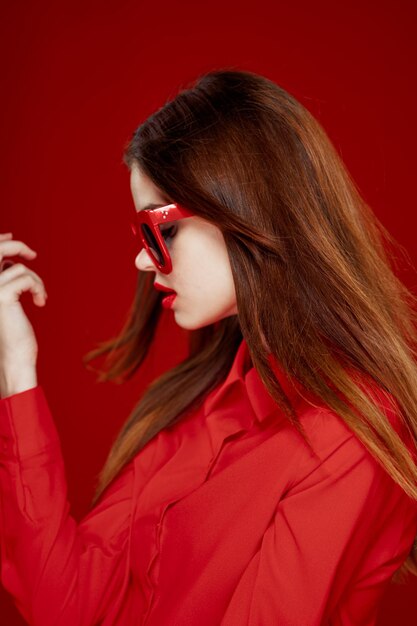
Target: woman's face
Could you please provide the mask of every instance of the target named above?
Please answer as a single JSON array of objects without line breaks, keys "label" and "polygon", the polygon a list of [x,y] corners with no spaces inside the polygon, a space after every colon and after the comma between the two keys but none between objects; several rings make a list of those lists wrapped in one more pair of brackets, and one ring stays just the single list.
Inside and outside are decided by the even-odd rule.
[{"label": "woman's face", "polygon": [[[172,262],[172,272],[168,274],[161,273],[154,264],[144,248],[140,251],[135,260],[135,264],[138,270],[156,272],[154,281],[175,291],[177,295],[172,306],[176,323],[184,329],[195,329],[200,328],[237,313],[235,288],[224,238],[219,228],[198,216],[192,216],[175,222],[176,227],[173,236],[166,241]],[[162,206],[168,203],[161,192],[154,184],[135,164],[131,169],[130,186],[136,211],[140,211],[151,202]]]}]

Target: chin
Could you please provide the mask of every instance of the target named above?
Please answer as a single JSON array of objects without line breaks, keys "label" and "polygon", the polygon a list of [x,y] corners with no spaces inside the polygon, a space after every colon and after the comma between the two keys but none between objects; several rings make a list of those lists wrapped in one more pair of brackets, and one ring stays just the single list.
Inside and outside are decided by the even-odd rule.
[{"label": "chin", "polygon": [[174,315],[175,321],[177,325],[186,330],[195,330],[206,327],[215,323],[223,319],[238,314],[234,312],[229,312],[208,318],[201,318],[194,317],[194,318],[181,315],[181,312],[174,310]]},{"label": "chin", "polygon": [[200,322],[196,321],[194,322],[190,320],[184,321],[180,319],[178,319],[175,315],[175,320],[178,326],[179,326],[185,330],[196,330],[202,328],[211,324],[213,322]]}]

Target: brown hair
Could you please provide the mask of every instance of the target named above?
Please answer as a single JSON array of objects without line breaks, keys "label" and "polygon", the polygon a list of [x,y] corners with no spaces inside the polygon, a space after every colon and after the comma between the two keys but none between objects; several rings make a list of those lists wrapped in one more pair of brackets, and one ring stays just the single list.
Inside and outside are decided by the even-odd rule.
[{"label": "brown hair", "polygon": [[[371,400],[347,369],[375,383],[389,401],[398,403],[401,423],[417,444],[417,429],[416,298],[395,275],[388,246],[400,247],[364,201],[325,131],[304,106],[271,80],[251,72],[228,68],[205,74],[145,120],[134,133],[123,153],[127,167],[138,166],[170,200],[181,204],[220,228],[227,247],[236,290],[238,314],[189,333],[189,357],[151,383],[118,434],[100,474],[93,504],[116,475],[152,437],[164,428],[200,405],[206,395],[226,377],[243,336],[247,343],[253,364],[270,393],[309,445],[299,420],[271,370],[266,345],[286,371],[336,411],[376,459],[413,500],[417,500],[417,465],[378,403]],[[100,372],[99,381],[130,378],[145,360],[159,322],[162,295],[152,288],[153,273],[139,272],[135,299],[119,336],[99,345],[85,356],[85,362],[106,353],[106,368]],[[402,582],[407,571],[417,575],[416,545],[393,579]]]}]

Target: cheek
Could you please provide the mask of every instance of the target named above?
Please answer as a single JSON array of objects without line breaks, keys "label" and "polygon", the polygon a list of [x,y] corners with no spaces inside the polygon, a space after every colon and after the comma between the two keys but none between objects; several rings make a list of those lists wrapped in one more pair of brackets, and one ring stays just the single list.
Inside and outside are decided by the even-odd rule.
[{"label": "cheek", "polygon": [[194,237],[187,240],[183,239],[176,255],[176,260],[172,283],[178,289],[179,297],[174,307],[175,320],[178,325],[187,329],[196,329],[215,322],[228,316],[237,314],[237,308],[234,284],[229,259],[224,241],[220,241],[213,238],[201,237]]},{"label": "cheek", "polygon": [[177,286],[179,291],[191,298],[202,296],[205,302],[214,297],[217,303],[222,300],[230,303],[235,297],[234,283],[226,246],[222,234],[218,229],[205,226],[200,229],[191,229],[176,240],[172,247],[173,273],[173,281]]},{"label": "cheek", "polygon": [[223,301],[228,304],[235,296],[234,291],[234,283],[226,247],[218,244],[214,246],[212,241],[212,245],[195,249],[194,262],[190,269],[192,276],[192,283],[197,287],[198,292],[214,299],[219,305]]}]

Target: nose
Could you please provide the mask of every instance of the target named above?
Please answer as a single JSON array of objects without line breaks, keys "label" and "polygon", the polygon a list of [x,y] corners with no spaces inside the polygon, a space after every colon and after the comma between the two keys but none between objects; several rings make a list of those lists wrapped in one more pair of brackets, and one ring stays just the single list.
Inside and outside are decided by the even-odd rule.
[{"label": "nose", "polygon": [[142,249],[138,254],[135,259],[135,265],[138,270],[143,271],[156,271],[156,267],[150,257],[145,248]]}]

